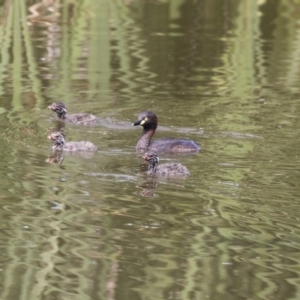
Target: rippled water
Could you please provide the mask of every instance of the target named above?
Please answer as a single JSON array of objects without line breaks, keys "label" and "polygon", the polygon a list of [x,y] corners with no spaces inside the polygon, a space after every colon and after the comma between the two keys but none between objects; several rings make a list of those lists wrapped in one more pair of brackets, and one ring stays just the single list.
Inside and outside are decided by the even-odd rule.
[{"label": "rippled water", "polygon": [[[234,299],[299,299],[300,237],[299,130],[299,29],[300,7],[297,1],[200,1],[179,0],[161,1],[107,1],[103,0],[58,2],[51,0],[41,2],[31,1],[24,3],[6,1],[1,4],[0,46],[0,130],[1,134],[0,187],[1,206],[0,237],[0,299]],[[140,112],[147,109],[154,111],[159,117],[159,127],[155,137],[181,137],[193,139],[201,143],[203,150],[196,155],[162,156],[160,162],[182,162],[192,173],[187,179],[152,178],[146,175],[147,166],[135,152],[134,147],[142,129],[130,126]],[[64,101],[70,112],[89,112],[100,118],[99,125],[89,127],[66,124],[63,129],[68,141],[89,140],[99,147],[97,153],[89,155],[63,154],[61,164],[49,163],[52,155],[47,135],[60,126],[46,107],[54,101]]]}]

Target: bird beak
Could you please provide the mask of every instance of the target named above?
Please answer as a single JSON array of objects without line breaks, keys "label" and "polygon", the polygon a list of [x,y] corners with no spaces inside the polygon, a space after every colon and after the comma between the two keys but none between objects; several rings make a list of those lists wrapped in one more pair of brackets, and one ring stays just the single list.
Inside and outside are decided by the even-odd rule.
[{"label": "bird beak", "polygon": [[141,120],[138,120],[131,125],[135,126],[139,125],[143,126],[144,124],[144,123],[149,119],[145,118]]},{"label": "bird beak", "polygon": [[132,125],[132,126],[143,125],[141,124],[142,120],[139,120],[135,121]]}]

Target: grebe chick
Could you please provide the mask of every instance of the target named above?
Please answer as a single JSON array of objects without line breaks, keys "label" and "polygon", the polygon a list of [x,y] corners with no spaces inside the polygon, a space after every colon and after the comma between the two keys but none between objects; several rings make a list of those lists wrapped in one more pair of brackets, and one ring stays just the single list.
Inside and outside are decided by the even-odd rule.
[{"label": "grebe chick", "polygon": [[179,163],[168,163],[160,165],[158,165],[159,159],[158,155],[156,153],[150,152],[146,152],[143,157],[143,159],[149,162],[149,165],[147,173],[149,175],[154,175],[168,177],[184,177],[190,174],[189,170],[183,165]]},{"label": "grebe chick", "polygon": [[157,116],[153,113],[149,111],[145,111],[140,114],[137,121],[133,123],[133,127],[139,125],[143,126],[143,131],[141,136],[137,143],[136,148],[137,151],[142,152],[150,151],[158,153],[194,153],[198,152],[201,148],[199,144],[193,140],[173,138],[167,138],[151,141],[152,136],[154,135],[157,127],[158,121]]},{"label": "grebe chick", "polygon": [[87,141],[71,142],[66,143],[65,140],[64,134],[60,132],[53,132],[48,136],[48,140],[49,139],[53,142],[52,149],[56,151],[60,151],[79,152],[79,151],[84,152],[89,152],[96,151],[97,147],[92,143]]},{"label": "grebe chick", "polygon": [[56,112],[57,116],[58,119],[71,123],[77,124],[88,125],[95,124],[98,120],[99,119],[95,116],[90,114],[84,113],[79,113],[67,115],[67,110],[65,104],[61,102],[55,102],[48,106],[49,110],[50,109],[55,112]]}]

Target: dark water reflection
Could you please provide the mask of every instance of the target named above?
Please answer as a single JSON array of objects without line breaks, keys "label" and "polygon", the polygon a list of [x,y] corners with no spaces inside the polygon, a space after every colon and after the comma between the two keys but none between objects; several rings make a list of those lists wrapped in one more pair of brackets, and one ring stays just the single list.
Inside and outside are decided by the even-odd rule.
[{"label": "dark water reflection", "polygon": [[[0,189],[1,205],[0,239],[0,299],[289,299],[299,299],[299,241],[299,123],[299,5],[297,1],[207,1],[117,1],[59,2],[53,1],[3,2],[0,7],[2,18],[0,26],[0,128],[1,132]],[[147,167],[133,150],[142,129],[130,126],[140,112],[150,108],[158,115],[160,124],[156,137],[184,137],[199,141],[204,149],[199,154],[188,156],[161,156],[161,162],[180,161],[189,168],[192,175],[185,180],[152,178],[145,175]],[[50,145],[46,135],[60,126],[46,107],[54,101],[64,101],[71,112],[89,112],[100,118],[99,125],[86,127],[66,124],[63,128],[68,141],[87,139],[100,147],[93,156],[65,154],[63,159],[51,160]]]}]

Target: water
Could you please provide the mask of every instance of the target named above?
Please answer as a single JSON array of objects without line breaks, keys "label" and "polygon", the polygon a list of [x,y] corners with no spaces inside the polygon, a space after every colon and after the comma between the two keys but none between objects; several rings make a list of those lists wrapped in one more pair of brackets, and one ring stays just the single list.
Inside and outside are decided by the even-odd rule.
[{"label": "water", "polygon": [[[27,3],[5,2],[1,7],[0,44],[0,130],[1,134],[0,187],[1,206],[0,237],[0,299],[198,299],[298,299],[300,250],[299,241],[299,133],[299,2],[273,1],[190,1],[186,0],[158,1],[114,1],[96,0],[83,2],[31,1]],[[147,109],[154,111],[158,116],[160,125],[154,137],[180,137],[193,139],[201,143],[203,149],[198,155],[162,156],[161,162],[182,162],[192,173],[186,180],[148,177],[145,173],[147,166],[133,150],[142,128],[131,127],[140,112]],[[57,128],[53,113],[46,108],[54,101],[65,101],[69,112],[89,112],[100,118],[100,125],[87,127],[67,124],[63,129],[68,141],[89,140],[100,148],[94,155],[79,155],[65,154],[61,164],[49,163],[51,152],[47,135]]]}]

